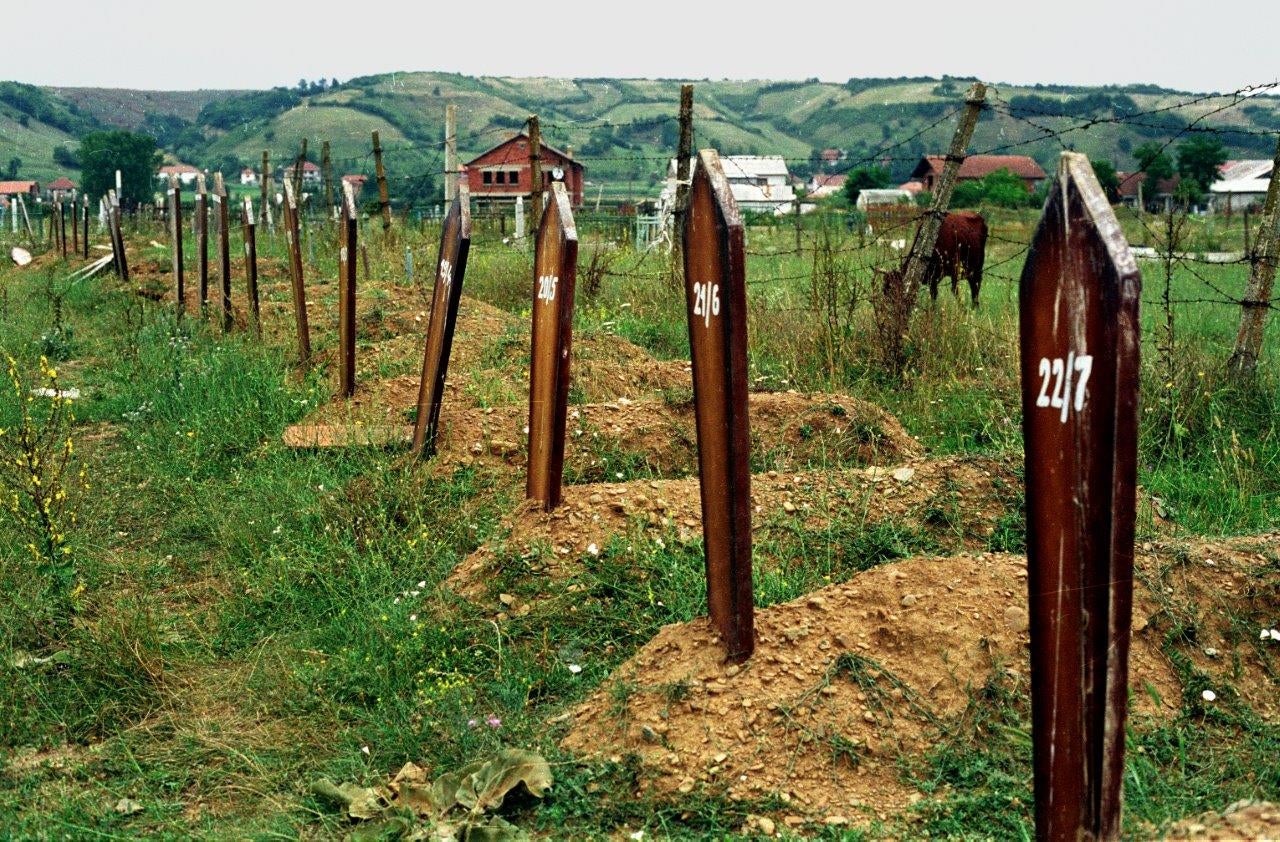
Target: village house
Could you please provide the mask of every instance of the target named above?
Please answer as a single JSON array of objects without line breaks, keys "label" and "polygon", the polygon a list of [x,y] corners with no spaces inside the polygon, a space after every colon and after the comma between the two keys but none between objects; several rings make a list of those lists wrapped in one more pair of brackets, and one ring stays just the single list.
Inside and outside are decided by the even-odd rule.
[{"label": "village house", "polygon": [[196,167],[186,164],[160,166],[156,177],[158,182],[167,185],[172,177],[176,177],[182,186],[192,185],[201,171]]},{"label": "village house", "polygon": [[1228,213],[1260,208],[1265,200],[1274,164],[1271,160],[1226,161],[1219,169],[1219,177],[1210,187],[1210,206],[1215,211]]},{"label": "village house", "polygon": [[[513,203],[517,197],[531,198],[532,192],[532,167],[530,158],[528,134],[521,132],[484,152],[467,162],[464,169],[472,199]],[[582,205],[585,169],[582,164],[574,160],[571,151],[562,151],[543,143],[540,148],[542,177],[545,190],[554,179],[563,181],[570,197],[572,206],[578,207]]]},{"label": "village house", "polygon": [[77,184],[67,177],[63,176],[45,185],[44,190],[51,198],[56,194],[69,195],[77,190]]},{"label": "village house", "polygon": [[820,173],[814,175],[810,180],[807,186],[807,199],[818,199],[823,198],[841,193],[845,188],[848,176],[844,174],[824,174]]},{"label": "village house", "polygon": [[[322,177],[320,168],[312,162],[308,161],[302,162],[301,178],[302,184],[315,184],[320,182]],[[298,165],[296,163],[285,166],[282,171],[282,179],[292,182],[295,180],[295,171]]]},{"label": "village house", "polygon": [[[783,156],[766,156],[744,155],[740,156],[721,156],[720,161],[732,194],[740,210],[755,213],[789,214],[795,212],[796,193]],[[658,214],[666,221],[674,207],[677,185],[677,162],[674,158],[669,161],[666,181],[657,201]],[[803,213],[812,210],[817,206],[805,203],[801,209]],[[690,163],[690,173],[697,162],[694,157]]]},{"label": "village house", "polygon": [[258,174],[254,169],[246,167],[241,170],[239,178],[241,185],[259,185],[259,178]]},{"label": "village house", "polygon": [[1147,210],[1166,210],[1172,206],[1174,196],[1182,179],[1177,173],[1171,178],[1157,180],[1154,191],[1146,184],[1147,174],[1141,171],[1130,172],[1118,171],[1116,175],[1119,181],[1118,192],[1120,203],[1133,208],[1142,207]]},{"label": "village house", "polygon": [[14,181],[0,181],[0,196],[24,195],[29,199],[34,199],[38,197],[40,193],[40,187],[39,183],[33,180],[16,180]]},{"label": "village house", "polygon": [[348,174],[341,176],[341,183],[352,185],[352,190],[354,197],[358,200],[366,182],[368,177],[361,174]]},{"label": "village house", "polygon": [[[972,155],[965,158],[959,167],[958,180],[963,181],[981,179],[1001,169],[1007,170],[1022,180],[1028,192],[1034,192],[1047,178],[1047,174],[1033,158],[1021,155]],[[941,155],[929,155],[922,158],[911,174],[911,179],[920,182],[922,190],[933,192],[945,166],[946,157]]]}]

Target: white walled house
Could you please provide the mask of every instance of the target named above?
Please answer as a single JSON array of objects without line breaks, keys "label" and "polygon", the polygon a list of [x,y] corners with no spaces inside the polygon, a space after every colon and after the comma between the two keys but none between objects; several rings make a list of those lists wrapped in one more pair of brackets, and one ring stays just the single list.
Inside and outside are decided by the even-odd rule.
[{"label": "white walled house", "polygon": [[1210,185],[1210,200],[1213,210],[1219,212],[1240,212],[1247,208],[1260,209],[1265,199],[1273,167],[1272,160],[1227,161],[1219,169],[1219,179]]},{"label": "white walled house", "polygon": [[[795,212],[796,195],[791,183],[791,177],[782,156],[722,156],[720,160],[732,193],[740,209],[745,212],[784,215]],[[658,200],[659,215],[665,220],[673,209],[677,184],[677,162],[673,158],[669,163],[666,181]],[[690,163],[690,173],[696,164],[696,156]]]},{"label": "white walled house", "polygon": [[256,171],[250,168],[243,168],[240,173],[239,179],[241,185],[256,185],[260,182]]},{"label": "white walled house", "polygon": [[156,178],[162,185],[168,185],[171,176],[176,176],[181,186],[188,186],[194,184],[197,177],[201,172],[198,168],[185,164],[177,164],[173,165],[166,165],[159,168]]}]

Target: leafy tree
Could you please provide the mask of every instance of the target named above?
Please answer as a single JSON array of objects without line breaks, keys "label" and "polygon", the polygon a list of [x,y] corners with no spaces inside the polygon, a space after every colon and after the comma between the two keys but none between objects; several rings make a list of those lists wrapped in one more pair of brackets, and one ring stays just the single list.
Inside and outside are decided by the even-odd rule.
[{"label": "leafy tree", "polygon": [[1119,201],[1119,191],[1120,183],[1115,166],[1109,161],[1100,159],[1090,161],[1095,175],[1109,201],[1114,202]]},{"label": "leafy tree", "polygon": [[1216,137],[1205,135],[1190,138],[1178,146],[1178,171],[1183,177],[1194,182],[1200,193],[1207,192],[1211,184],[1217,179],[1219,167],[1227,160],[1227,153],[1221,141]]},{"label": "leafy tree", "polygon": [[155,172],[162,159],[156,148],[155,139],[149,135],[119,130],[86,134],[81,140],[79,155],[82,165],[82,185],[86,194],[93,197],[101,196],[115,186],[115,171],[120,170],[122,177],[122,204],[132,206],[150,198],[153,193]]},{"label": "leafy tree", "polygon": [[80,168],[80,162],[74,151],[68,147],[64,146],[55,146],[52,155],[54,163],[64,167],[76,169]]},{"label": "leafy tree", "polygon": [[1002,168],[980,179],[960,181],[956,186],[951,203],[953,207],[975,207],[979,205],[991,205],[1000,207],[1015,208],[1031,205],[1034,201],[1034,196],[1028,190],[1024,181],[1008,169]]},{"label": "leafy tree", "polygon": [[12,180],[16,179],[18,172],[22,165],[22,159],[14,157],[9,160],[6,175],[7,179]]},{"label": "leafy tree", "polygon": [[890,174],[887,169],[879,166],[858,167],[850,172],[846,181],[845,189],[850,205],[855,205],[861,192],[867,189],[881,189],[887,187],[890,183]]},{"label": "leafy tree", "polygon": [[1149,195],[1154,195],[1158,190],[1158,181],[1172,178],[1175,172],[1172,159],[1164,150],[1164,145],[1152,141],[1143,144],[1133,151],[1140,171],[1146,173],[1145,187]]}]

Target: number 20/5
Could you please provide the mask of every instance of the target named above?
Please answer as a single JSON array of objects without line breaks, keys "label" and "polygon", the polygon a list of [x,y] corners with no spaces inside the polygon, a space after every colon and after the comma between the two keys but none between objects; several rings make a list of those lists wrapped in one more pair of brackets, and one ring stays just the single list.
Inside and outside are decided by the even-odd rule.
[{"label": "number 20/5", "polygon": [[1036,407],[1060,409],[1060,423],[1065,423],[1071,411],[1079,412],[1083,409],[1087,383],[1091,375],[1093,360],[1091,355],[1076,355],[1071,351],[1066,358],[1040,358],[1038,370],[1042,381],[1036,403]]}]

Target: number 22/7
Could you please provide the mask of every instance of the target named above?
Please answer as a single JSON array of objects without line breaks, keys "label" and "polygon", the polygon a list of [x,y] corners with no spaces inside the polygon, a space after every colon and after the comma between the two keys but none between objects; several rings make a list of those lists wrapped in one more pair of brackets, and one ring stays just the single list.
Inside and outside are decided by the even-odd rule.
[{"label": "number 22/7", "polygon": [[1091,374],[1093,357],[1085,354],[1078,355],[1069,351],[1067,358],[1041,358],[1039,362],[1039,374],[1042,379],[1041,387],[1036,403],[1036,407],[1060,409],[1060,422],[1065,424],[1071,411],[1079,412],[1083,409],[1086,392],[1086,386]]}]

